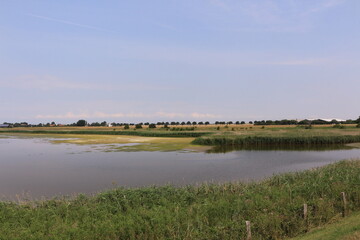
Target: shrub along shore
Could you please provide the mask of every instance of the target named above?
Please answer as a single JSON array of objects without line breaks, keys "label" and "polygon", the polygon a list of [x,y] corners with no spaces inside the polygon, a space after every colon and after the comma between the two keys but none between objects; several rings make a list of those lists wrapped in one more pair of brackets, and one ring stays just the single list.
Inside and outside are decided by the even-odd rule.
[{"label": "shrub along shore", "polygon": [[230,135],[226,136],[218,136],[200,137],[195,139],[192,143],[199,145],[229,146],[251,146],[282,145],[307,145],[311,146],[318,145],[343,144],[360,142],[360,135],[349,135],[319,136],[233,136]]},{"label": "shrub along shore", "polygon": [[[28,201],[18,203],[4,202],[0,203],[0,239],[165,239],[244,239],[246,235],[245,221],[251,221],[253,239],[280,239],[296,236],[305,232],[310,229],[326,223],[340,217],[343,210],[343,204],[341,192],[345,192],[347,197],[347,214],[360,210],[360,161],[343,161],[320,168],[301,172],[278,175],[260,182],[246,183],[204,184],[198,186],[174,187],[170,186],[135,188],[131,189],[121,188],[91,196],[80,195],[73,199],[60,198],[42,201]],[[305,202],[308,207],[307,219],[303,218],[303,206]]]}]

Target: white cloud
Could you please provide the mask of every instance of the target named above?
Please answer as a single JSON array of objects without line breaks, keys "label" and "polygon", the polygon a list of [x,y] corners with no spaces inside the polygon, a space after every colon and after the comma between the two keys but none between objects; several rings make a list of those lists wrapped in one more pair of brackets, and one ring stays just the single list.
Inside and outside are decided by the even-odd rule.
[{"label": "white cloud", "polygon": [[38,15],[32,14],[28,14],[26,15],[35,18],[41,19],[47,21],[55,22],[64,24],[78,27],[83,28],[95,30],[101,31],[110,32],[114,33],[116,31],[112,31],[104,28],[101,28],[89,25],[77,23],[65,20],[53,18],[45,16]]},{"label": "white cloud", "polygon": [[194,118],[198,118],[209,119],[218,118],[222,116],[218,115],[217,115],[205,113],[206,114],[202,113],[198,113],[194,112],[196,113],[192,113],[190,116]]},{"label": "white cloud", "polygon": [[67,113],[62,115],[38,115],[34,117],[37,119],[72,119],[89,118],[90,116],[90,115],[83,113],[79,114],[75,114],[70,112]]},{"label": "white cloud", "polygon": [[1,83],[8,87],[22,88],[29,89],[39,89],[44,91],[54,89],[101,89],[106,88],[106,86],[97,84],[85,83],[66,81],[55,76],[49,75],[23,75],[14,78],[10,81],[4,80],[0,80]]},{"label": "white cloud", "polygon": [[173,118],[178,118],[176,117],[181,118],[186,117],[186,115],[181,113],[170,113],[162,112],[158,112],[154,114],[153,117],[158,117]]},{"label": "white cloud", "polygon": [[209,0],[210,4],[216,7],[219,7],[225,10],[229,11],[230,9],[230,7],[222,0]]},{"label": "white cloud", "polygon": [[[38,89],[43,91],[58,90],[62,89],[75,90],[102,90],[106,91],[121,90],[169,90],[173,88],[166,85],[167,84],[158,85],[154,84],[134,83],[128,83],[125,85],[120,82],[114,83],[107,83],[106,81],[102,81],[102,83],[92,83],[88,81],[87,82],[73,81],[65,80],[56,76],[50,75],[35,75],[29,74],[27,75],[23,75],[7,79],[0,79],[0,83],[4,86],[13,88],[28,89]],[[130,82],[125,80],[124,82]]]},{"label": "white cloud", "polygon": [[110,118],[138,118],[136,119],[163,118],[171,119],[178,118],[197,118],[212,119],[221,116],[207,113],[193,113],[189,114],[179,113],[157,112],[152,114],[138,113],[111,113],[95,112],[90,114],[88,113],[81,113],[77,114],[69,112],[65,114],[54,115],[44,114],[40,114],[35,116],[36,119],[62,119],[67,120],[65,119],[95,118],[103,118],[101,119]]},{"label": "white cloud", "polygon": [[284,65],[293,66],[310,65],[316,65],[328,63],[332,62],[328,59],[298,59],[300,60],[296,60],[278,61],[272,61],[260,63],[258,64],[271,65]]},{"label": "white cloud", "polygon": [[[222,32],[225,28],[229,31],[242,32],[274,32],[297,33],[302,33],[307,32],[315,28],[314,20],[309,15],[319,13],[336,7],[346,2],[346,0],[323,0],[311,1],[269,0],[256,1],[252,0],[244,0],[240,1],[230,0],[226,1],[220,0],[208,0],[212,5],[220,8],[229,10],[226,16],[226,25],[217,27]],[[231,20],[230,25],[228,20]]]},{"label": "white cloud", "polygon": [[335,7],[344,3],[345,3],[346,0],[327,0],[323,1],[319,4],[311,8],[307,11],[304,13],[307,14],[314,13],[323,11],[329,8]]}]

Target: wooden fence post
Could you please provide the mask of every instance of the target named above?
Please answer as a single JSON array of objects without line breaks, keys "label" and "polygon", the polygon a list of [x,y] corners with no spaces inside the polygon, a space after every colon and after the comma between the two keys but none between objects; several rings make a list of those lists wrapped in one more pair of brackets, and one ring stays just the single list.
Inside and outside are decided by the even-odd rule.
[{"label": "wooden fence post", "polygon": [[345,192],[341,192],[343,205],[343,211],[342,213],[343,217],[346,217],[347,213],[347,205],[346,196]]},{"label": "wooden fence post", "polygon": [[308,207],[307,204],[304,204],[303,207],[303,216],[304,220],[307,220],[308,211]]},{"label": "wooden fence post", "polygon": [[245,224],[246,222],[246,227],[247,235],[246,240],[251,240],[252,239],[251,230],[251,225],[250,221],[246,221]]},{"label": "wooden fence post", "polygon": [[305,222],[306,228],[307,233],[309,230],[308,214],[308,205],[305,203],[303,206],[303,218]]}]

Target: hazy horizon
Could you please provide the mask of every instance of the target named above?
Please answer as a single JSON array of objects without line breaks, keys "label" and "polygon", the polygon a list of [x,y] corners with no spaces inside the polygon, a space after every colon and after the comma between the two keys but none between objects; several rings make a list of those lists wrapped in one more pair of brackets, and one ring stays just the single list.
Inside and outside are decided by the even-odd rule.
[{"label": "hazy horizon", "polygon": [[360,2],[355,0],[303,0],[245,0],[159,1],[84,1],[36,1],[4,0],[0,9],[0,122],[15,122],[44,123],[54,121],[58,123],[71,123],[83,118],[90,122],[103,121],[112,122],[203,121],[243,121],[293,119],[357,119],[359,115],[360,31],[358,27]]}]

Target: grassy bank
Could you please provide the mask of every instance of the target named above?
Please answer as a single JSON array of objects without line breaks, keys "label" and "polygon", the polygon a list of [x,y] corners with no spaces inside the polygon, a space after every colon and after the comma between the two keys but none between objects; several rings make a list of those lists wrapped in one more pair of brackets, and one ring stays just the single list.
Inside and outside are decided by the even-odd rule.
[{"label": "grassy bank", "polygon": [[[279,239],[296,236],[304,232],[308,229],[322,225],[339,217],[342,210],[342,204],[340,192],[346,192],[348,200],[348,208],[349,212],[360,210],[360,161],[344,161],[323,168],[297,173],[279,175],[258,183],[231,183],[219,185],[206,185],[177,188],[169,186],[132,189],[119,189],[99,194],[93,197],[80,196],[72,200],[61,199],[38,202],[0,203],[0,239],[243,239],[245,235],[245,220],[251,220],[254,239]],[[304,202],[308,204],[309,213],[308,221],[303,220],[302,215]]]},{"label": "grassy bank", "polygon": [[340,240],[338,239],[345,240],[356,240],[360,239],[360,212],[352,216],[348,217],[337,222],[332,224],[329,224],[323,227],[314,230],[304,235],[297,237],[291,240]]}]

